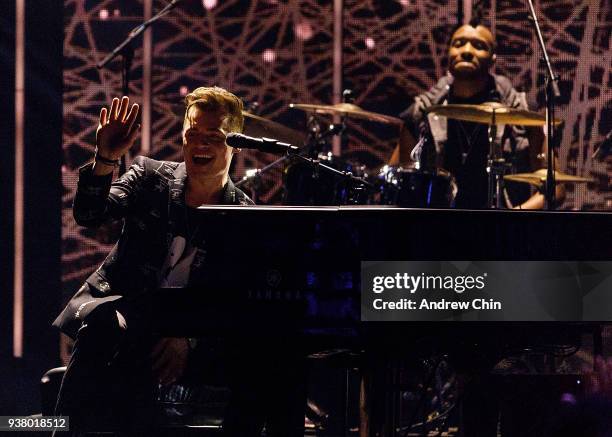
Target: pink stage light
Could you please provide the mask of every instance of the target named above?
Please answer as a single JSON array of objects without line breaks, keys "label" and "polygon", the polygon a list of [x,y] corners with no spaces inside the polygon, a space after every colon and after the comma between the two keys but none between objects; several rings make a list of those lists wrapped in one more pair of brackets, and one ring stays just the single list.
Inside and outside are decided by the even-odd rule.
[{"label": "pink stage light", "polygon": [[202,0],[203,7],[208,10],[211,10],[217,6],[218,2],[218,0]]},{"label": "pink stage light", "polygon": [[113,12],[113,16],[116,17],[120,17],[121,15],[121,13],[119,9],[114,9]]},{"label": "pink stage light", "polygon": [[365,44],[368,49],[370,49],[370,50],[375,48],[376,44],[374,39],[370,37],[366,37],[365,40]]},{"label": "pink stage light", "polygon": [[263,57],[264,62],[271,63],[273,63],[276,59],[276,53],[274,50],[270,49],[266,49],[262,54],[262,59]]},{"label": "pink stage light", "polygon": [[99,14],[99,19],[102,20],[107,20],[109,17],[109,13],[108,9],[100,9]]},{"label": "pink stage light", "polygon": [[187,95],[189,91],[187,86],[183,85],[179,87],[179,94],[183,97]]},{"label": "pink stage light", "polygon": [[315,34],[311,25],[308,21],[301,21],[303,22],[296,23],[294,27],[294,32],[297,38],[303,41],[309,40]]}]

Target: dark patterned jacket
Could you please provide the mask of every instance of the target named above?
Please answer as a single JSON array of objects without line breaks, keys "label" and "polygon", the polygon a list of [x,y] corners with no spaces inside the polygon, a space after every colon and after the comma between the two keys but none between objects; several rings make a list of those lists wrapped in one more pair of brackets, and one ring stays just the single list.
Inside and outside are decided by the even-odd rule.
[{"label": "dark patterned jacket", "polygon": [[[109,220],[123,219],[124,223],[120,238],[100,267],[88,277],[83,285],[52,324],[74,338],[85,316],[100,304],[118,299],[122,296],[134,296],[157,288],[160,280],[160,271],[167,254],[170,244],[182,225],[186,215],[185,196],[186,169],[184,163],[160,161],[140,156],[135,158],[131,167],[126,173],[112,183],[112,176],[93,176],[91,163],[80,168],[77,191],[74,199],[73,212],[76,222],[81,226],[96,227]],[[253,205],[252,201],[229,180],[224,189],[222,203],[228,205]],[[204,250],[197,250],[192,266],[192,270],[203,266]]]}]

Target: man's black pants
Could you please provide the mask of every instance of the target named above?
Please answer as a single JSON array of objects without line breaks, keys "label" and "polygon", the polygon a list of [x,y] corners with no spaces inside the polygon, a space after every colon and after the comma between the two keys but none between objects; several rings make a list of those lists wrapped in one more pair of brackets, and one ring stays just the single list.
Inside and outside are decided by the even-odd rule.
[{"label": "man's black pants", "polygon": [[[153,392],[156,382],[152,374],[151,349],[156,339],[151,333],[147,319],[120,301],[101,304],[87,316],[78,332],[71,357],[59,394],[56,413],[69,416],[72,431],[103,430],[126,431],[132,434],[150,435],[156,425]],[[221,356],[215,356],[217,366],[224,369],[224,379],[232,392],[223,425],[223,433],[227,436],[259,436],[265,424],[268,436],[303,436],[306,377],[305,362],[297,335],[280,336],[269,333],[265,336],[232,336],[227,340]],[[188,368],[186,385],[208,383],[205,369],[210,367],[210,358],[199,346],[192,355]],[[127,319],[127,330],[120,326],[117,317],[117,310]]]}]

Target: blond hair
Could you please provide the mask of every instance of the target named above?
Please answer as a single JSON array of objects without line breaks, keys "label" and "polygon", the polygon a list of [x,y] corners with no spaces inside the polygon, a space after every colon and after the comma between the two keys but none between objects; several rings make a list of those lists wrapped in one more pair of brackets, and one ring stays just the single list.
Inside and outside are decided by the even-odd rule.
[{"label": "blond hair", "polygon": [[223,88],[214,86],[215,87],[199,87],[188,94],[185,98],[185,111],[184,126],[187,121],[189,109],[192,105],[197,105],[197,107],[204,111],[208,110],[215,111],[221,109],[227,114],[227,119],[228,127],[230,132],[242,132],[244,122],[243,109],[243,103],[241,99]]}]

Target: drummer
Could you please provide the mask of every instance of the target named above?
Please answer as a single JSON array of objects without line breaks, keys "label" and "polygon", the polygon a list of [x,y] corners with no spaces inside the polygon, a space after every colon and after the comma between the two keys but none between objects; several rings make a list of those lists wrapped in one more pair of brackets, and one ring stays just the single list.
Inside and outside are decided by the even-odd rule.
[{"label": "drummer", "polygon": [[[416,158],[421,169],[441,167],[449,171],[455,176],[458,188],[455,206],[459,208],[486,208],[488,195],[488,176],[486,170],[488,150],[488,125],[425,114],[425,109],[433,105],[444,104],[478,104],[495,101],[516,109],[528,109],[525,94],[516,91],[508,78],[491,72],[496,60],[496,44],[491,31],[480,23],[472,22],[458,28],[452,36],[449,49],[449,72],[428,91],[416,97],[413,104],[400,115],[404,122],[399,142],[390,160],[389,165],[414,166]],[[537,158],[545,143],[542,128],[528,128],[507,125],[498,129],[497,141],[502,145],[506,162],[511,163],[514,172],[527,172],[533,169],[545,167],[545,162]],[[506,197],[507,206],[524,209],[543,209],[545,201],[544,195],[539,193],[529,197],[529,191],[520,192],[520,186],[518,192]],[[418,139],[424,136],[427,140],[420,155],[412,153]],[[560,200],[565,192],[557,186],[556,200]]]}]

